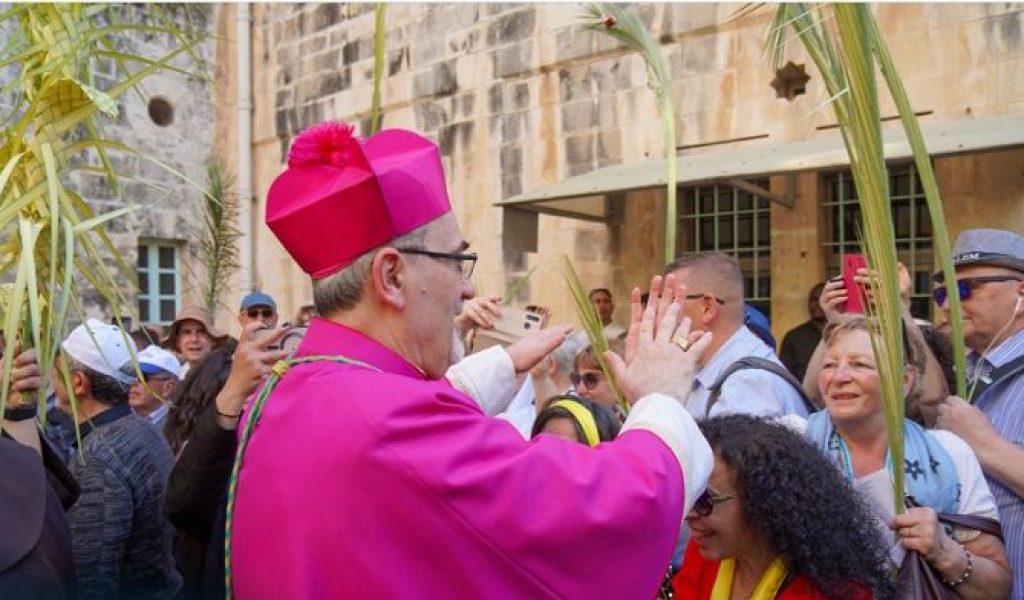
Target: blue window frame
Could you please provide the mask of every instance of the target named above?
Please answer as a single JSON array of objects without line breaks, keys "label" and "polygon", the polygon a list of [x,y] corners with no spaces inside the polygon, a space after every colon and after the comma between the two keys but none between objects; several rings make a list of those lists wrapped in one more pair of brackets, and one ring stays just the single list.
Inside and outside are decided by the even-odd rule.
[{"label": "blue window frame", "polygon": [[140,242],[138,249],[138,258],[136,271],[139,290],[138,299],[139,318],[144,322],[168,325],[173,321],[180,308],[181,279],[180,274],[180,245],[165,241]]}]

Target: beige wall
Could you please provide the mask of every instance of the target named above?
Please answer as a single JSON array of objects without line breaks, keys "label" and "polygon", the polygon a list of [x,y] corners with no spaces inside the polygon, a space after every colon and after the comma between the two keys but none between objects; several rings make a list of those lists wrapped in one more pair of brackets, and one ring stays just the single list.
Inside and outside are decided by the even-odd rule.
[{"label": "beige wall", "polygon": [[[501,248],[501,211],[492,203],[609,164],[637,161],[664,154],[661,126],[642,60],[606,37],[581,31],[577,4],[409,4],[388,5],[389,74],[383,88],[385,127],[413,127],[442,143],[454,208],[465,233],[481,257],[475,278],[480,293],[503,294],[511,274]],[[729,19],[742,4],[636,5],[666,42],[662,47],[672,75],[680,146],[688,146],[767,134],[768,138],[737,143],[746,148],[837,134],[820,128],[834,123],[813,65],[807,93],[791,102],[777,98],[769,84],[775,73],[766,55],[764,34],[771,17],[767,8],[737,21]],[[319,119],[364,120],[370,105],[373,14],[365,5],[269,5],[256,5],[253,43],[255,190],[260,208],[270,182],[281,169],[283,143],[301,128]],[[877,15],[917,109],[926,123],[1021,111],[1024,104],[1024,44],[1021,39],[1019,7],[985,4],[894,4],[878,6]],[[662,265],[664,195],[660,189],[629,194],[622,222],[604,225],[542,215],[538,253],[527,256],[526,269],[536,268],[529,284],[531,300],[554,307],[557,317],[574,318],[560,268],[563,254],[572,258],[587,286],[611,286],[618,302],[617,320],[625,322],[629,288],[645,284]],[[773,321],[777,335],[804,319],[804,294],[824,274],[816,174],[798,176],[796,208],[772,206],[773,264]],[[987,221],[1024,227],[1022,214],[1020,154],[936,160],[951,227]],[[258,215],[256,281],[277,298],[286,315],[309,298],[308,280],[292,265]],[[728,161],[729,144],[682,151],[686,153],[717,152]],[[792,47],[786,57],[798,63],[808,62],[800,48]],[[981,206],[994,201],[1003,217]],[[232,19],[229,7],[220,18]]]}]

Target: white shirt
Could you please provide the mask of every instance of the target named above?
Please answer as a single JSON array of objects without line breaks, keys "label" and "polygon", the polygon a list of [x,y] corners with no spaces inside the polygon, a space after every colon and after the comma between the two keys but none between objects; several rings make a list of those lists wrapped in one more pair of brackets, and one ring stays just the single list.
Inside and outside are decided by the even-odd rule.
[{"label": "white shirt", "polygon": [[795,388],[777,375],[761,369],[743,369],[735,372],[727,378],[721,389],[718,400],[707,415],[707,404],[710,394],[710,388],[730,364],[741,358],[751,356],[763,358],[782,365],[774,351],[745,327],[741,327],[717,351],[704,367],[698,370],[695,376],[693,391],[686,402],[686,409],[697,419],[728,414],[744,414],[767,417],[781,417],[788,414],[795,414],[804,418],[808,416],[803,400]]},{"label": "white shirt", "polygon": [[[677,458],[685,483],[684,507],[680,517],[681,521],[705,489],[714,463],[713,453],[694,420],[680,402],[668,396],[655,393],[640,398],[633,406],[620,432],[636,429],[645,429],[661,439]],[[499,347],[494,347],[467,357],[449,369],[445,376],[453,386],[473,398],[487,415],[497,415],[508,408],[516,391],[514,367],[507,353]]]}]

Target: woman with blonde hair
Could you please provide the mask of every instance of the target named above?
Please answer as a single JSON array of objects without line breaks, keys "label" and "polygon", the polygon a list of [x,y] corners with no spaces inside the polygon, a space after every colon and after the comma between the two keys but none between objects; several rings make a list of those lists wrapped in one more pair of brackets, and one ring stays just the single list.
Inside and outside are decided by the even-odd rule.
[{"label": "woman with blonde hair", "polygon": [[[916,550],[938,574],[961,598],[1007,598],[1010,591],[1010,570],[1002,542],[995,534],[957,526],[946,529],[936,515],[942,513],[997,519],[997,508],[973,451],[960,438],[947,431],[925,429],[909,419],[904,419],[905,487],[913,505],[902,514],[891,517],[891,461],[882,396],[882,388],[872,346],[876,328],[869,318],[859,315],[844,315],[829,324],[823,334],[823,359],[817,383],[826,409],[809,417],[805,436],[838,467],[847,480],[862,490],[875,490],[877,518],[896,532],[900,543],[894,550],[893,560],[902,561],[901,550]],[[905,396],[917,389],[920,373],[919,345],[905,342],[908,357],[902,384]]]}]

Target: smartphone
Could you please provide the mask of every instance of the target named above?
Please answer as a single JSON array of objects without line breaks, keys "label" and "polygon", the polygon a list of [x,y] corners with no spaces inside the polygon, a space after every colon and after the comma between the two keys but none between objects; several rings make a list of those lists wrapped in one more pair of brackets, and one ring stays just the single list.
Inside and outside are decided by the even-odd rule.
[{"label": "smartphone", "polygon": [[865,312],[867,301],[866,291],[863,285],[855,282],[854,278],[858,270],[863,268],[867,268],[867,263],[863,254],[847,254],[843,256],[842,269],[842,278],[848,297],[845,308],[845,312],[861,314]]},{"label": "smartphone", "polygon": [[[293,327],[285,327],[289,330],[279,339],[277,344],[266,347],[269,350],[284,350],[288,351],[289,355],[293,354],[295,350],[301,342],[308,330],[308,326],[297,326]],[[272,334],[277,329],[272,329],[268,327],[264,327],[253,331],[253,339],[259,341]]]},{"label": "smartphone", "polygon": [[537,313],[518,309],[502,305],[500,316],[491,329],[477,329],[474,334],[470,353],[475,353],[496,345],[507,346],[517,341],[528,334],[542,328],[543,316]]}]

